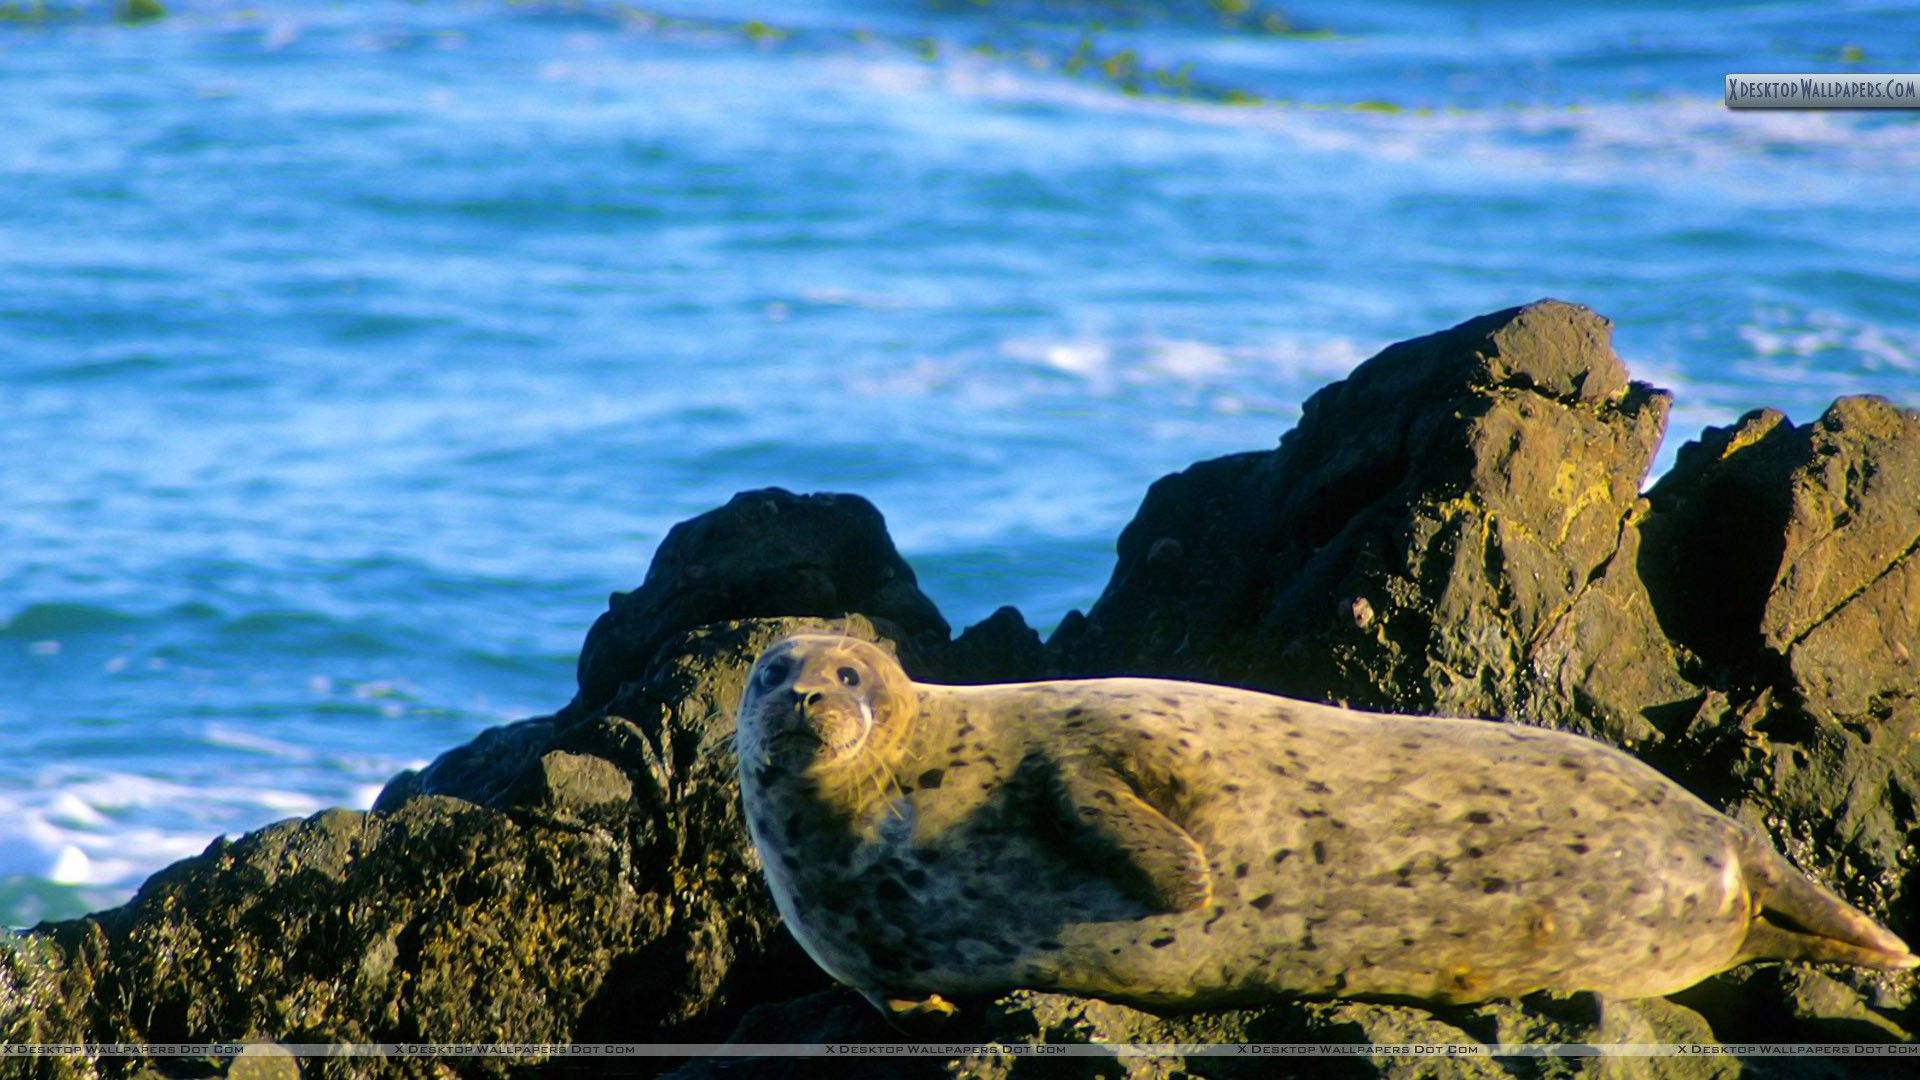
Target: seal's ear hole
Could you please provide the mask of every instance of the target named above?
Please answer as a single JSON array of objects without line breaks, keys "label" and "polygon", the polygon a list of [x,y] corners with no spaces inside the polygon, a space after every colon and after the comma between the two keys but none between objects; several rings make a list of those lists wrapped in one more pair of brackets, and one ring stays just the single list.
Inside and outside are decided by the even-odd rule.
[{"label": "seal's ear hole", "polygon": [[850,688],[859,686],[862,681],[857,670],[849,666],[843,666],[836,672],[838,680],[841,684]]}]

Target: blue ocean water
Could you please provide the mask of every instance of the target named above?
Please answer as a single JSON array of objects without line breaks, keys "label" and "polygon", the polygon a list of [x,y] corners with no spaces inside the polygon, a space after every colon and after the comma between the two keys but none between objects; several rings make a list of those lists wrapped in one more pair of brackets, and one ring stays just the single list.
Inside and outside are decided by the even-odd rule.
[{"label": "blue ocean water", "polygon": [[858,491],[878,504],[929,593],[958,627],[1012,602],[1043,628],[1099,594],[1119,531],[1153,478],[1207,456],[1273,444],[1309,393],[1387,343],[1546,294],[1587,303],[1617,320],[1616,346],[1636,373],[1679,394],[1665,459],[1687,435],[1765,404],[1806,420],[1843,392],[1920,403],[1920,113],[1728,113],[1717,100],[1727,71],[1920,71],[1920,9],[1911,4],[1303,2],[1282,7],[1233,0],[659,0],[663,6],[488,1],[264,3],[177,2],[148,22],[110,4],[0,4],[0,925],[119,903],[146,874],[227,834],[331,805],[366,806],[385,778],[495,723],[555,709],[571,695],[577,645],[611,590],[636,586],[666,528],[749,487]]}]

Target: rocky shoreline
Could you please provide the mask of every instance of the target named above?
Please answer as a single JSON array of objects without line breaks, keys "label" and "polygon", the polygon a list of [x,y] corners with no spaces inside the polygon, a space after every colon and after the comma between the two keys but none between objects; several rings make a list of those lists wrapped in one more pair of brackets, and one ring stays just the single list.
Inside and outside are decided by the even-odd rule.
[{"label": "rocky shoreline", "polygon": [[[1787,856],[1912,942],[1920,932],[1920,414],[1871,398],[1844,398],[1808,424],[1764,410],[1686,443],[1670,473],[1641,490],[1668,418],[1668,394],[1628,378],[1604,319],[1581,307],[1545,300],[1390,347],[1312,397],[1279,447],[1206,461],[1155,483],[1118,542],[1118,565],[1102,596],[1043,642],[1010,607],[954,637],[864,498],[756,490],[671,530],[639,589],[615,595],[582,647],[576,698],[555,714],[497,728],[390,782],[371,813],[336,810],[267,827],[156,873],[123,908],[38,927],[0,951],[0,1042],[823,1042],[897,1039],[856,996],[831,986],[779,926],[739,818],[728,732],[747,666],[762,646],[797,627],[828,624],[893,647],[915,679],[945,683],[1144,673],[1223,682],[1364,708],[1510,719],[1597,736],[1642,757],[1717,807],[1764,830]],[[1161,1017],[1096,1001],[1022,992],[971,1005],[952,1040],[1034,1042],[1911,1042],[1920,1030],[1920,977],[1773,963],[1736,969],[1670,999],[1602,1003],[1582,994],[1449,1010],[1332,1001]],[[1198,1058],[884,1060],[874,1074],[1267,1076],[1271,1062]],[[1892,1062],[1716,1057],[1609,1061],[1623,1075],[1894,1075]],[[308,1061],[307,1076],[553,1076],[573,1073],[565,1060],[526,1059]],[[1566,1075],[1582,1063],[1550,1058],[1434,1062],[1380,1057],[1339,1060],[1349,1075]],[[208,1075],[208,1062],[61,1059],[18,1063],[24,1076]],[[806,1060],[635,1060],[636,1074],[793,1076],[817,1069]]]}]

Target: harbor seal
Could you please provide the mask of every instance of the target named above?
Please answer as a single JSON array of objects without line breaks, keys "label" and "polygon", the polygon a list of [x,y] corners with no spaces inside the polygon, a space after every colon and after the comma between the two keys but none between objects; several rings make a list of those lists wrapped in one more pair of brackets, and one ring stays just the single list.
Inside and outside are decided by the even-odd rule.
[{"label": "harbor seal", "polygon": [[740,706],[735,736],[746,821],[781,916],[822,969],[896,1017],[946,1015],[952,998],[1031,987],[1150,1007],[1199,1008],[1322,995],[1456,1004],[1554,989],[1632,998],[1668,994],[1748,959],[1809,959],[1900,970],[1920,963],[1898,938],[1790,865],[1763,840],[1635,759],[1588,738],[1508,723],[1373,714],[1211,685],[1134,677],[962,687],[915,683],[876,645],[834,635],[800,634],[775,643],[757,658]]}]

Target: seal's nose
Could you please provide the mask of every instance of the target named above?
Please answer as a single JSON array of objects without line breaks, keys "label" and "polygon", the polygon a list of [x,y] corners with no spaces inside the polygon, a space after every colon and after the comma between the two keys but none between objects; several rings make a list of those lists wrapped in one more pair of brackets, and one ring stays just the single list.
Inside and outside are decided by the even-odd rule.
[{"label": "seal's nose", "polygon": [[811,691],[804,695],[802,702],[806,709],[812,710],[818,707],[824,701],[824,696],[822,692],[818,691]]}]

